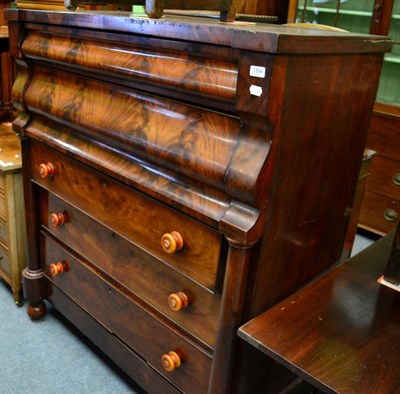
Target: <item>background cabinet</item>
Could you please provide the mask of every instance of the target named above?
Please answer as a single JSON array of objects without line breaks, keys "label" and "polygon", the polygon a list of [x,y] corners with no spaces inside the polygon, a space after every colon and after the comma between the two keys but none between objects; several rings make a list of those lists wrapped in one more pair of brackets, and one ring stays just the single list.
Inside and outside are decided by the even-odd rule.
[{"label": "background cabinet", "polygon": [[26,259],[25,255],[26,243],[25,224],[22,183],[21,158],[20,142],[16,135],[12,132],[10,124],[6,125],[0,125],[0,275],[12,288],[15,303],[21,305],[21,274],[22,270],[26,265]]},{"label": "background cabinet", "polygon": [[288,22],[313,23],[329,25],[353,32],[388,35],[394,40],[393,52],[386,54],[382,70],[375,108],[370,127],[367,148],[374,150],[378,153],[372,162],[371,175],[368,180],[360,214],[359,226],[379,234],[383,234],[395,228],[400,218],[400,77],[400,0],[394,0],[301,0],[290,1],[290,9],[288,15]]}]

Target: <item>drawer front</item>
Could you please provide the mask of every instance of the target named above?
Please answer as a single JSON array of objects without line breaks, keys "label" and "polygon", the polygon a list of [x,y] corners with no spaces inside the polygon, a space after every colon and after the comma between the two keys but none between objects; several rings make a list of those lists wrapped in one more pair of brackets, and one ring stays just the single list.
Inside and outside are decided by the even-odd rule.
[{"label": "drawer front", "polygon": [[9,275],[11,275],[11,269],[9,259],[8,252],[1,247],[0,248],[0,267],[2,271]]},{"label": "drawer front", "polygon": [[[180,326],[211,346],[215,344],[216,325],[220,304],[221,295],[216,295],[172,269],[161,261],[150,255],[127,240],[54,195],[43,190],[41,197],[42,205],[41,210],[42,224],[55,236],[79,254],[147,302],[167,316]],[[168,304],[168,298],[171,293],[174,300],[177,293],[182,291],[188,296],[190,304],[186,307],[178,311],[172,310]],[[61,221],[51,221],[55,214]]]},{"label": "drawer front", "polygon": [[[54,278],[54,283],[67,295],[109,330],[134,350],[158,371],[177,386],[187,393],[207,392],[207,388],[212,360],[209,356],[176,332],[148,313],[109,283],[99,276],[97,272],[77,260],[50,238],[42,236],[42,249],[44,263],[48,266],[54,262],[63,262],[69,267],[66,271]],[[165,371],[161,364],[161,357],[171,351],[176,352],[182,360],[182,365],[171,372]]]},{"label": "drawer front", "polygon": [[2,188],[0,188],[0,219],[2,219],[5,223],[7,220],[7,212],[6,201],[5,190]]},{"label": "drawer front", "polygon": [[[221,272],[219,267],[222,239],[221,235],[198,222],[104,175],[83,165],[75,160],[49,149],[38,143],[32,142],[31,156],[32,174],[33,179],[46,189],[56,194],[120,234],[172,266],[179,271],[188,275],[203,285],[213,290],[217,289]],[[161,246],[161,240],[164,234],[170,234],[174,231],[182,235],[183,242],[183,249],[174,253],[166,253]],[[44,179],[40,175],[39,167],[43,163],[52,163],[55,169],[55,175]]]},{"label": "drawer front", "polygon": [[400,160],[393,160],[377,155],[379,156],[374,157],[372,161],[371,173],[368,179],[367,184],[367,189],[370,191],[375,192],[391,197],[395,199],[400,200]]},{"label": "drawer front", "polygon": [[361,226],[373,231],[383,234],[388,232],[396,228],[396,226],[400,219],[400,200],[397,200],[368,191],[366,191],[363,200],[360,216],[359,223]]},{"label": "drawer front", "polygon": [[0,244],[6,245],[8,246],[9,239],[8,238],[8,233],[7,224],[8,223],[4,222],[3,218],[0,217]]},{"label": "drawer front", "polygon": [[174,394],[183,394],[179,391],[168,382],[135,353],[101,325],[98,324],[96,320],[85,312],[59,289],[50,282],[45,284],[51,287],[51,297],[48,298],[51,303],[86,336],[96,345],[100,348],[107,349],[107,355],[137,383],[151,393]]}]

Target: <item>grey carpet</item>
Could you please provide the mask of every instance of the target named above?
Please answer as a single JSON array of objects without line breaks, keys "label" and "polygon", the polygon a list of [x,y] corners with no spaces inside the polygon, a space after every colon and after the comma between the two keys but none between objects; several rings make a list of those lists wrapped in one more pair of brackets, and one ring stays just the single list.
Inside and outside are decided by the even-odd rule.
[{"label": "grey carpet", "polygon": [[31,321],[26,313],[26,307],[18,307],[14,304],[12,294],[8,285],[1,278],[0,283],[0,394],[101,394],[122,394],[143,393],[125,374],[111,363],[106,356],[93,345],[56,311],[48,304],[48,312],[42,320],[36,321]]}]

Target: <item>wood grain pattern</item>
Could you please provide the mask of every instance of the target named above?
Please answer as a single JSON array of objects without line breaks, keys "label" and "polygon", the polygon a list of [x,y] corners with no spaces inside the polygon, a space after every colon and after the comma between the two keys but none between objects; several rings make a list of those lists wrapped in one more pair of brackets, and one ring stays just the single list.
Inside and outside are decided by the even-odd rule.
[{"label": "wood grain pattern", "polygon": [[[16,21],[69,26],[74,26],[82,28],[95,28],[99,30],[111,30],[159,37],[227,46],[260,52],[279,53],[344,53],[351,53],[355,51],[365,53],[390,51],[392,45],[390,39],[382,36],[364,36],[355,34],[326,32],[306,29],[290,28],[265,24],[255,24],[234,26],[222,24],[217,21],[186,18],[167,17],[162,20],[146,20],[139,18],[129,18],[129,13],[77,13],[71,18],[69,13],[62,13],[54,11],[41,12],[37,11],[26,12],[14,10],[7,10],[5,16],[10,20]],[[342,36],[347,38],[341,41]]]},{"label": "wood grain pattern", "polygon": [[60,62],[90,69],[95,69],[117,74],[121,78],[133,78],[176,89],[181,89],[195,93],[201,93],[206,96],[218,99],[233,100],[236,92],[237,64],[222,60],[206,58],[182,52],[175,52],[145,47],[122,45],[117,45],[104,41],[100,46],[97,41],[88,40],[81,40],[66,36],[57,36],[34,31],[28,34],[22,45],[22,50],[25,56],[51,61]]},{"label": "wood grain pattern", "polygon": [[[160,337],[175,338],[195,348],[200,372],[190,371],[190,359],[175,370],[177,379],[159,371],[186,392],[233,393],[276,392],[294,377],[270,365],[266,375],[258,356],[240,346],[235,335],[238,325],[291,293],[340,259],[348,223],[384,52],[392,46],[388,38],[265,25],[229,25],[192,18],[155,20],[131,18],[126,14],[10,11],[12,36],[10,47],[22,74],[13,96],[22,110],[13,127],[24,139],[25,181],[30,232],[29,267],[39,279],[44,270],[43,249],[59,260],[57,242],[68,248],[80,275],[71,280],[66,274],[56,278],[74,302],[89,309],[100,325],[105,322],[116,335],[155,368],[155,345],[146,331],[139,340],[131,330],[136,318],[143,332],[154,327]],[[150,272],[173,272],[172,280],[195,282],[219,295],[218,305],[210,303],[217,326],[215,334],[174,321],[158,307],[150,292],[138,289],[151,281],[136,285],[132,277],[122,277],[117,265],[128,266],[129,256],[157,266]],[[86,235],[87,245],[78,245],[78,230],[55,242],[45,229],[47,240],[40,243],[38,207],[47,212],[46,189],[86,215],[79,230]],[[225,86],[222,67],[226,64],[237,73],[235,98],[224,97],[204,86],[203,66],[215,65],[219,83]],[[165,70],[165,64],[183,64],[189,70],[199,70],[199,91],[190,90],[191,77],[178,86],[159,82],[161,73],[175,79],[175,70]],[[170,231],[179,231],[185,240],[182,251],[162,256],[152,242]],[[120,68],[127,62],[128,73],[111,71],[88,60],[85,44],[91,47],[90,53],[104,60],[111,47],[124,53],[110,62]],[[42,279],[25,280],[32,304],[48,296]],[[160,71],[137,62],[138,71],[153,72],[148,80],[128,76],[143,52],[151,56]],[[40,179],[36,164],[53,160],[58,173],[51,179]],[[40,51],[31,46],[24,54],[19,46],[28,37],[39,37]],[[157,357],[178,351],[170,341]],[[264,78],[251,75],[251,65],[265,71]],[[101,243],[100,251],[88,251],[95,239]],[[155,60],[153,55],[172,54],[168,61]],[[106,240],[110,230],[116,233],[115,244]],[[125,250],[118,260],[116,245]],[[110,352],[114,354],[119,344],[114,343]],[[261,96],[251,94],[255,86]],[[69,303],[61,299],[60,309]]]},{"label": "wood grain pattern", "polygon": [[[112,284],[108,282],[97,273],[80,262],[49,238],[42,238],[42,259],[48,264],[54,261],[61,261],[66,260],[70,267],[69,272],[54,279],[54,283],[86,311],[128,345],[142,355],[153,368],[173,382],[187,393],[205,392],[211,367],[211,357],[192,344],[182,336],[172,330],[131,300]],[[183,356],[183,365],[172,374],[168,374],[163,368],[160,361],[162,354],[171,350],[179,350]],[[119,318],[115,319],[113,314],[106,312],[110,310],[118,311]]]},{"label": "wood grain pattern", "polygon": [[[170,171],[153,166],[145,161],[136,159],[132,156],[120,155],[101,144],[94,143],[70,134],[70,128],[56,124],[50,120],[39,117],[35,117],[26,130],[30,137],[42,142],[61,152],[65,153],[82,162],[88,164],[98,170],[114,177],[124,183],[128,184],[145,193],[171,205],[213,227],[217,227],[219,221],[229,207],[230,201],[223,193],[215,189],[198,183],[194,185],[184,178]],[[14,122],[14,127],[19,120],[24,118],[20,116]],[[242,231],[248,231],[247,227]]]},{"label": "wood grain pattern", "polygon": [[80,127],[95,134],[97,138],[107,142],[112,138],[123,150],[188,176],[195,177],[203,182],[217,187],[223,190],[225,173],[240,134],[240,125],[237,118],[223,116],[215,112],[206,111],[136,92],[127,92],[117,87],[96,81],[84,80],[62,72],[54,72],[37,67],[23,99],[31,111],[47,113],[55,119],[68,123],[74,128]]},{"label": "wood grain pattern", "polygon": [[[118,183],[102,174],[85,167],[71,159],[67,160],[55,151],[51,151],[35,142],[31,148],[31,167],[32,179],[46,189],[58,195],[62,195],[68,202],[84,211],[89,215],[94,217],[121,235],[130,239],[137,245],[144,248],[179,271],[188,274],[195,280],[212,290],[218,289],[219,285],[218,281],[220,268],[221,242],[221,235],[188,217],[183,217],[177,212],[166,206]],[[169,254],[164,252],[160,243],[162,235],[170,230],[178,230],[182,235],[185,241],[185,248],[178,254]],[[53,163],[57,172],[53,178],[44,179],[40,177],[38,168],[40,163],[49,161]],[[96,185],[96,193],[92,193],[93,185]]]},{"label": "wood grain pattern", "polygon": [[[140,249],[108,228],[100,224],[66,202],[47,192],[43,192],[41,197],[42,209],[41,214],[43,226],[52,234],[119,283],[123,285],[126,289],[139,297],[192,336],[194,341],[199,339],[202,344],[207,344],[211,351],[214,345],[218,313],[221,301],[220,295],[214,295],[185,276],[179,274],[159,260]],[[177,313],[171,310],[168,304],[168,297],[171,292],[185,290],[190,298],[190,307]],[[64,212],[68,219],[64,225],[55,227],[49,223],[50,212],[60,211]],[[103,249],[107,249],[108,253],[104,254]],[[97,245],[103,245],[101,250]],[[113,263],[118,260],[118,264]],[[140,282],[136,279],[140,277]]]},{"label": "wood grain pattern", "polygon": [[26,266],[26,239],[25,218],[22,175],[21,148],[19,139],[11,129],[11,124],[0,124],[0,277],[6,281],[11,287],[13,294],[14,301],[18,306],[22,305],[22,271]]}]

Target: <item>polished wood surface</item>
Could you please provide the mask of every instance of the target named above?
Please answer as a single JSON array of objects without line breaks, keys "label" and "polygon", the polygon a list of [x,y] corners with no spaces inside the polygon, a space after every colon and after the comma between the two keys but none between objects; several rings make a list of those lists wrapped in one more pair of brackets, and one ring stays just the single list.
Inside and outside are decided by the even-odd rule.
[{"label": "polished wood surface", "polygon": [[[396,187],[391,178],[400,171],[399,141],[400,119],[400,106],[377,102],[374,107],[367,144],[367,148],[374,150],[378,153],[371,169],[371,176],[367,183],[367,191],[360,212],[359,226],[374,233],[382,235],[394,229],[400,220],[400,187]],[[393,28],[395,10],[394,6],[395,0],[377,0],[369,4],[370,15],[360,17],[366,22],[370,21],[369,33],[385,35]],[[302,12],[298,10],[298,0],[290,0],[288,16],[288,22],[293,23],[303,18]],[[337,16],[345,17],[343,3],[337,3]],[[335,20],[335,24],[345,21],[332,16],[332,21]],[[309,7],[311,3],[303,2],[304,8]]]},{"label": "polished wood surface", "polygon": [[[213,290],[218,289],[219,267],[222,240],[219,234],[191,219],[180,216],[171,209],[132,190],[100,174],[89,170],[71,159],[63,158],[58,152],[49,150],[38,144],[33,144],[31,151],[31,170],[32,178],[44,188],[56,194],[62,194],[72,204],[78,207],[127,238],[134,239],[136,244],[147,249],[154,255],[172,265],[178,270],[189,275],[199,282]],[[185,241],[185,246],[178,253],[166,253],[160,242],[164,233],[178,228]],[[50,178],[42,178],[39,168],[39,163],[49,160],[55,165],[55,175]],[[90,193],[94,184],[97,189],[96,193]]]},{"label": "polished wood surface", "polygon": [[323,391],[331,393],[359,392],[366,393],[397,393],[400,388],[400,366],[398,362],[400,355],[400,293],[379,284],[377,280],[383,273],[389,258],[394,234],[391,233],[328,274],[293,295],[243,326],[239,329],[239,336]]},{"label": "polished wood surface", "polygon": [[[10,45],[19,73],[11,95],[19,114],[13,125],[22,140],[29,244],[29,266],[24,272],[25,295],[35,311],[46,298],[75,321],[89,314],[99,326],[115,335],[115,341],[104,342],[105,351],[115,356],[121,351],[120,340],[151,367],[160,379],[145,386],[151,392],[156,392],[161,378],[184,393],[215,393],[280,392],[295,376],[268,360],[268,380],[256,353],[245,350],[236,335],[238,327],[340,261],[352,207],[384,51],[392,46],[388,38],[260,24],[227,24],[202,19],[166,17],[160,20],[133,17],[125,13],[9,11]],[[67,261],[70,270],[51,279],[48,264]],[[52,163],[54,176],[40,177],[40,165]],[[51,226],[53,214],[67,213],[64,225]],[[88,336],[97,343],[104,332],[97,328]],[[147,376],[147,368],[139,368]]]},{"label": "polished wood surface", "polygon": [[[206,392],[211,366],[211,356],[184,337],[173,330],[168,329],[160,318],[142,308],[141,304],[119,287],[115,287],[99,272],[74,257],[49,237],[42,237],[42,242],[44,246],[42,250],[45,267],[55,261],[66,261],[69,267],[69,271],[54,278],[55,284],[67,295],[78,303],[84,310],[103,324],[105,328],[114,333],[117,337],[144,357],[150,365],[168,379],[172,380],[186,392],[191,392],[194,384],[198,392]],[[162,354],[172,350],[180,351],[183,365],[171,375],[165,370],[161,360]],[[118,320],[114,314],[109,311],[118,311]]]},{"label": "polished wood surface", "polygon": [[[193,334],[194,338],[210,347],[214,345],[218,313],[220,306],[220,296],[213,294],[192,280],[178,273],[167,265],[156,259],[113,231],[105,227],[65,201],[48,192],[43,192],[41,196],[41,221],[46,230],[58,238],[82,256],[93,265],[107,274],[115,281],[129,290],[138,297],[145,300],[156,310],[169,317],[176,325]],[[170,309],[168,298],[172,291],[184,290],[190,300],[190,307],[177,313]],[[54,210],[63,210],[69,217],[68,223],[61,227],[53,227],[49,220],[49,212]],[[102,251],[107,249],[107,255]],[[119,264],[113,264],[115,260]],[[102,248],[97,247],[102,244]],[[140,277],[140,282],[136,279]]]},{"label": "polished wood surface", "polygon": [[379,234],[384,234],[395,229],[397,224],[400,223],[400,183],[396,181],[396,177],[400,172],[400,111],[398,108],[380,104],[376,104],[374,110],[367,141],[367,146],[377,151],[377,155],[372,162],[371,176],[367,183],[365,196],[360,213],[360,227],[364,228]]}]

